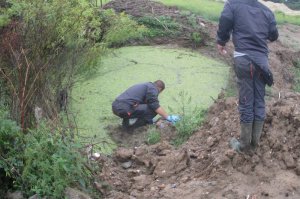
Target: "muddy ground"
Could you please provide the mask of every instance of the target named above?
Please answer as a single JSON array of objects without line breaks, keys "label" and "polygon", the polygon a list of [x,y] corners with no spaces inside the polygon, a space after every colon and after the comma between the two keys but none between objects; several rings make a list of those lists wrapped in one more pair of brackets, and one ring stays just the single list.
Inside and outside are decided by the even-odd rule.
[{"label": "muddy ground", "polygon": [[[249,199],[268,198],[276,199],[289,198],[298,199],[300,196],[300,94],[292,91],[293,77],[291,70],[293,64],[300,56],[296,49],[292,48],[291,43],[300,42],[300,31],[296,32],[292,25],[280,26],[280,35],[294,35],[290,40],[288,37],[270,44],[270,63],[275,79],[275,84],[266,98],[267,102],[267,114],[260,145],[257,151],[251,155],[239,154],[231,150],[228,145],[228,141],[233,137],[239,137],[239,116],[237,108],[237,97],[226,98],[221,93],[214,104],[209,108],[205,123],[199,129],[184,145],[176,148],[168,142],[174,135],[174,129],[170,127],[160,129],[163,138],[160,143],[150,146],[144,143],[147,127],[128,133],[124,132],[118,127],[110,127],[113,138],[121,145],[110,158],[102,157],[98,160],[103,167],[98,179],[106,182],[104,186],[98,187],[103,193],[105,198],[118,199],[135,198],[139,199],[148,198],[179,199],[210,199],[219,198],[238,199],[245,198]],[[212,45],[207,45],[196,50],[208,56],[232,64],[232,44],[230,44],[227,57],[220,57]],[[207,29],[211,34],[211,40],[215,37],[217,25],[210,22],[205,22]],[[158,7],[148,6],[153,10],[170,10],[175,13],[179,13],[175,7],[168,9],[160,4],[154,4]]]}]

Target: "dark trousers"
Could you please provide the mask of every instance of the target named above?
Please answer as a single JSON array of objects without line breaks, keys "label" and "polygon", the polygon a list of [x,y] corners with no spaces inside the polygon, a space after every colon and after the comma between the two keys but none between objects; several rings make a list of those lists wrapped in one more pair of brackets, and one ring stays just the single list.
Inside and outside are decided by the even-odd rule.
[{"label": "dark trousers", "polygon": [[137,118],[145,120],[146,123],[151,124],[153,123],[152,119],[158,114],[150,108],[147,104],[140,104],[136,106],[129,105],[127,102],[114,101],[112,105],[112,109],[114,114],[124,119],[135,118]]},{"label": "dark trousers", "polygon": [[238,81],[237,81],[239,92],[239,105],[240,121],[243,123],[250,123],[254,121],[254,120],[259,121],[263,121],[265,118],[265,102],[264,98],[265,94],[265,84],[259,71],[255,69],[255,66],[251,62],[251,61],[241,56],[234,58],[234,68]]}]

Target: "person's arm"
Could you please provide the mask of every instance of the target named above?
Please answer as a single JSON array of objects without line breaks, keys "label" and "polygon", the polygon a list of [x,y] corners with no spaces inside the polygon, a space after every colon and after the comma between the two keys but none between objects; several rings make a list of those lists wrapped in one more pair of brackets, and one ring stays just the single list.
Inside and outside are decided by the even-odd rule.
[{"label": "person's arm", "polygon": [[219,27],[217,33],[217,50],[218,50],[220,54],[226,54],[225,46],[228,41],[229,41],[231,32],[233,28],[233,14],[231,6],[229,1],[227,1],[221,14],[219,21]]},{"label": "person's arm", "polygon": [[166,111],[161,107],[158,108],[154,111],[165,119],[169,118],[168,117],[168,115]]}]

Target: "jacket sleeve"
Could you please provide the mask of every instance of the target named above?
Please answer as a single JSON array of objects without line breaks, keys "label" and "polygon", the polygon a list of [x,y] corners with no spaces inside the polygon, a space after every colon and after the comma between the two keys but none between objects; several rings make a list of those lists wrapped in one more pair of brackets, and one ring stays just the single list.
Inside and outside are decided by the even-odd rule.
[{"label": "jacket sleeve", "polygon": [[225,4],[224,8],[219,19],[219,27],[217,33],[217,42],[218,44],[223,46],[229,41],[231,32],[232,32],[233,26],[233,12],[230,3],[230,1],[227,1]]},{"label": "jacket sleeve", "polygon": [[279,35],[278,30],[276,26],[276,21],[273,13],[271,13],[271,16],[269,28],[269,32],[268,39],[272,42],[278,39]]},{"label": "jacket sleeve", "polygon": [[146,102],[150,107],[154,112],[157,108],[161,107],[160,106],[158,98],[158,90],[154,87],[149,87],[147,88],[146,97]]}]

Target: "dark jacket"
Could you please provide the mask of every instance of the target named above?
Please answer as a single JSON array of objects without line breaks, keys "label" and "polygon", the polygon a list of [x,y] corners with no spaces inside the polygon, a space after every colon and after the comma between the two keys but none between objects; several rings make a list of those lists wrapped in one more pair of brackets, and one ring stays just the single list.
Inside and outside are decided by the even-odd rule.
[{"label": "dark jacket", "polygon": [[137,84],[129,88],[124,92],[117,97],[116,100],[117,101],[126,103],[132,106],[135,106],[141,104],[148,104],[150,108],[154,111],[158,108],[160,107],[159,101],[158,98],[159,91],[156,86],[156,85],[150,82],[145,83]]},{"label": "dark jacket", "polygon": [[274,15],[271,10],[256,0],[228,0],[225,4],[224,8],[219,20],[219,29],[217,33],[217,43],[223,46],[228,42],[230,38],[230,34],[232,33],[233,41],[235,47],[235,51],[246,54],[254,56],[268,56],[268,51],[267,40],[272,41],[277,40],[278,36],[278,31],[276,27],[276,23]]}]

